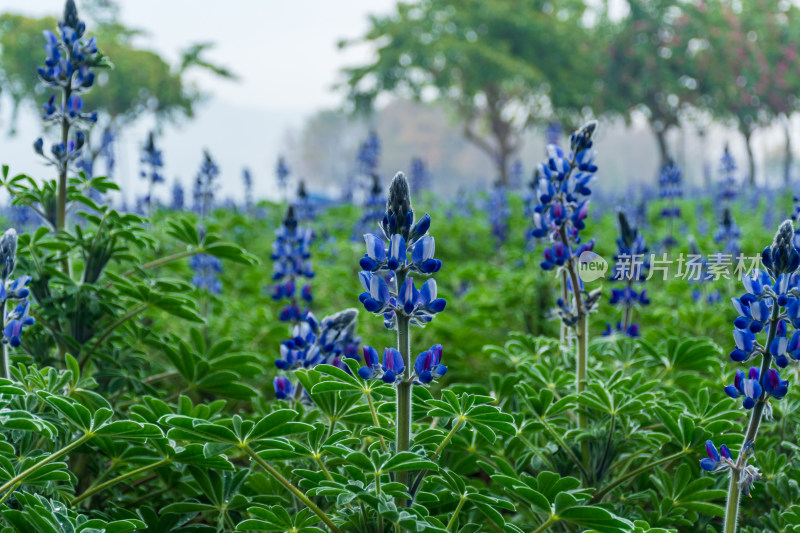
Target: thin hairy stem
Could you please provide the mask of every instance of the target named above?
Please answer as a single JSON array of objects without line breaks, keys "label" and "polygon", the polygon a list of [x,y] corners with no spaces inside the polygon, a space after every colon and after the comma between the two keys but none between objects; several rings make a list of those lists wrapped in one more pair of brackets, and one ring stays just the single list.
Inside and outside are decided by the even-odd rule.
[{"label": "thin hairy stem", "polygon": [[242,449],[281,484],[300,500],[326,524],[333,533],[341,533],[341,531],[333,522],[324,511],[323,511],[302,492],[273,467],[265,461],[254,451],[249,446],[245,445]]},{"label": "thin hairy stem", "polygon": [[[411,400],[410,361],[410,353],[409,318],[398,312],[397,316],[398,340],[398,349],[404,361],[405,369],[401,380],[396,387],[397,412],[396,453],[408,451],[410,444],[412,406]],[[397,481],[409,489],[409,475],[407,471],[397,472]],[[406,502],[404,497],[397,497],[398,508],[406,507]],[[397,282],[400,283],[400,275]]]},{"label": "thin hairy stem", "polygon": [[592,497],[591,502],[598,502],[607,494],[616,487],[628,480],[633,478],[650,469],[673,460],[678,459],[692,451],[690,450],[684,450],[663,458],[634,470],[617,479],[599,491]]},{"label": "thin hairy stem", "polygon": [[76,497],[71,501],[71,505],[75,505],[97,493],[121,482],[143,473],[167,464],[171,462],[171,459],[163,459],[158,462],[143,466],[100,484],[90,488],[80,495]]},{"label": "thin hairy stem", "polygon": [[0,495],[8,491],[13,492],[14,488],[22,484],[25,479],[34,473],[40,468],[53,461],[62,457],[92,438],[94,435],[91,433],[87,433],[63,448],[62,448],[42,459],[30,467],[15,476],[0,487]]}]

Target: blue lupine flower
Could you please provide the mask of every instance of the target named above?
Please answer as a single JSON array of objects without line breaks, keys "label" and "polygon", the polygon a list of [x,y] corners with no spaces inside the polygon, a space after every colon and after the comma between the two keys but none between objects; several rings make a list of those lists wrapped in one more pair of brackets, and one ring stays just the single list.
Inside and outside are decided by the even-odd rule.
[{"label": "blue lupine flower", "polygon": [[405,370],[405,367],[402,356],[399,351],[393,348],[386,348],[384,354],[383,364],[382,366],[383,374],[380,379],[387,383],[394,383],[402,379],[402,376]]},{"label": "blue lupine flower", "polygon": [[700,460],[700,466],[705,470],[712,472],[718,472],[730,469],[734,464],[731,453],[727,446],[722,444],[719,451],[719,453],[711,440],[706,440],[706,450],[708,457]]},{"label": "blue lupine flower", "polygon": [[418,191],[425,190],[430,188],[430,174],[426,167],[425,161],[419,157],[414,157],[411,162],[409,176],[409,181],[413,190]]},{"label": "blue lupine flower", "polygon": [[279,188],[285,191],[285,190],[288,185],[288,179],[291,172],[283,156],[279,156],[276,166],[276,176]]},{"label": "blue lupine flower", "polygon": [[183,210],[185,205],[185,197],[184,188],[180,181],[176,180],[173,185],[172,190],[172,198],[170,206],[171,209],[179,211]]},{"label": "blue lupine flower", "polygon": [[737,328],[733,331],[736,348],[730,353],[730,358],[734,361],[739,362],[743,362],[747,361],[755,355],[756,335],[749,329],[743,329]]},{"label": "blue lupine flower", "polygon": [[[302,277],[310,279],[315,275],[311,261],[310,247],[314,237],[314,232],[310,229],[301,227],[295,215],[295,209],[290,205],[282,224],[275,232],[276,238],[273,244],[271,258],[273,262],[273,271],[272,278],[275,282],[272,288],[272,299],[277,300],[286,299],[290,301],[281,312],[279,317],[281,321],[296,322],[302,319],[303,314],[298,304],[296,292],[296,285]],[[310,304],[312,300],[311,285],[305,284],[302,289],[301,298]]]},{"label": "blue lupine flower", "polygon": [[777,399],[783,398],[788,393],[788,380],[781,380],[777,370],[769,368],[766,373],[763,382],[763,388],[766,393]]},{"label": "blue lupine flower", "polygon": [[357,155],[357,159],[359,166],[359,173],[363,175],[370,176],[376,173],[379,164],[379,160],[381,149],[381,143],[376,131],[371,130],[366,139],[359,148]]},{"label": "blue lupine flower", "polygon": [[29,315],[30,303],[27,299],[17,304],[14,310],[6,314],[6,325],[3,332],[5,340],[13,347],[19,347],[21,344],[21,336],[24,326],[28,326],[35,323],[35,319]]},{"label": "blue lupine flower", "polygon": [[[597,127],[597,121],[592,121],[570,136],[570,152],[566,153],[558,146],[552,144],[547,146],[547,160],[539,164],[535,177],[535,202],[531,216],[532,223],[531,236],[535,238],[546,238],[552,244],[543,250],[544,260],[540,263],[541,269],[548,270],[564,267],[568,262],[576,261],[581,252],[593,249],[594,242],[583,243],[580,234],[585,228],[585,220],[588,215],[589,198],[592,193],[590,186],[598,169],[594,161],[596,153],[593,149],[592,137]],[[557,311],[559,316],[567,323],[574,323],[573,302],[562,301]]]},{"label": "blue lupine flower", "polygon": [[154,185],[165,181],[164,177],[161,171],[164,164],[161,150],[158,149],[155,143],[155,134],[151,131],[143,148],[140,160],[144,167],[140,173],[141,178],[147,180],[148,184],[148,192],[145,201],[148,206],[148,213],[152,211]]},{"label": "blue lupine flower", "polygon": [[[381,221],[385,210],[386,201],[377,174],[373,174],[371,178],[372,180],[372,186],[366,191],[362,208],[362,214],[354,227],[353,240],[356,241],[366,234],[371,232],[375,232]],[[349,188],[344,196],[351,197]],[[348,184],[352,184],[353,180],[348,180]]]},{"label": "blue lupine flower", "polygon": [[[408,190],[408,184],[402,173],[398,173],[393,180],[381,227],[385,240],[374,234],[365,234],[366,253],[359,262],[362,270],[359,276],[364,291],[359,296],[359,300],[369,312],[384,316],[387,327],[393,327],[396,322],[396,312],[401,311],[413,323],[421,326],[432,320],[434,315],[444,309],[446,301],[437,297],[436,282],[430,278],[418,292],[413,284],[413,279],[406,275],[413,273],[428,275],[435,273],[441,268],[441,262],[433,257],[435,250],[434,238],[427,235],[431,221],[430,216],[426,215],[415,221]],[[397,277],[402,275],[403,283],[398,287]]]},{"label": "blue lupine flower", "polygon": [[196,272],[191,281],[196,287],[214,294],[220,294],[222,287],[221,282],[216,276],[222,272],[222,264],[220,259],[205,253],[200,253],[192,256],[189,263],[191,268]]},{"label": "blue lupine flower", "polygon": [[373,347],[364,344],[363,349],[363,353],[365,365],[364,367],[359,368],[358,372],[361,377],[366,380],[371,379],[382,373],[379,356],[377,352]]},{"label": "blue lupine flower", "polygon": [[492,233],[498,246],[506,242],[508,235],[508,223],[510,216],[510,210],[508,202],[508,190],[499,180],[489,193],[486,209],[487,210]]},{"label": "blue lupine flower", "polygon": [[220,173],[220,170],[209,152],[205,149],[202,165],[195,179],[193,192],[194,206],[195,209],[203,218],[209,213],[213,205],[215,193],[218,187],[216,181]]},{"label": "blue lupine flower", "polygon": [[718,172],[720,176],[719,185],[719,196],[722,201],[728,202],[737,196],[737,181],[735,174],[737,167],[735,160],[730,152],[727,143],[719,163]]},{"label": "blue lupine flower", "polygon": [[97,112],[86,113],[83,109],[83,101],[80,94],[89,90],[94,85],[95,75],[91,70],[100,63],[96,38],[85,38],[86,26],[79,18],[74,0],[67,0],[63,20],[58,23],[59,36],[48,30],[44,31],[45,65],[38,68],[39,77],[44,85],[61,92],[61,103],[56,102],[56,95],[52,94],[44,106],[43,115],[45,122],[61,124],[66,128],[68,137],[72,129],[73,134],[67,142],[60,141],[51,146],[52,157],[44,154],[44,139],[37,139],[34,145],[35,152],[42,156],[51,164],[55,165],[59,173],[65,172],[68,166],[82,159],[82,150],[86,140],[85,129],[97,121]]},{"label": "blue lupine flower", "polygon": [[276,399],[283,399],[290,398],[294,392],[294,388],[289,378],[282,376],[278,376],[274,378],[273,384],[275,393]]},{"label": "blue lupine flower", "polygon": [[511,165],[509,171],[509,187],[513,189],[519,189],[522,185],[524,177],[524,167],[522,161],[517,158]]},{"label": "blue lupine flower", "polygon": [[549,122],[547,127],[545,131],[545,139],[546,145],[552,145],[559,146],[561,138],[562,132],[562,127],[560,123],[556,121],[552,121],[554,122]]},{"label": "blue lupine flower", "polygon": [[675,220],[681,217],[681,210],[676,201],[683,196],[682,180],[682,169],[672,161],[668,161],[660,170],[659,179],[659,193],[660,197],[668,202],[666,206],[661,209],[661,217],[668,219],[669,223],[668,235],[662,241],[664,246],[669,247],[674,246],[677,242],[674,236],[674,232]]},{"label": "blue lupine flower", "polygon": [[445,375],[448,368],[440,363],[443,351],[442,344],[436,344],[429,349],[419,354],[416,359],[414,366],[417,378],[421,383],[426,384]]},{"label": "blue lupine flower", "polygon": [[356,334],[357,318],[358,311],[354,309],[348,309],[326,317],[319,323],[312,312],[308,312],[294,325],[291,338],[282,342],[280,349],[280,358],[275,361],[276,367],[282,370],[294,370],[298,368],[311,368],[319,364],[334,364],[336,359],[344,357],[358,359],[358,353],[357,348],[360,341]]},{"label": "blue lupine flower", "polygon": [[751,367],[746,379],[743,371],[737,370],[735,375],[734,384],[726,386],[724,390],[731,398],[736,399],[744,397],[742,406],[748,410],[753,408],[756,402],[761,396],[763,391],[759,379],[759,369],[755,367]]}]

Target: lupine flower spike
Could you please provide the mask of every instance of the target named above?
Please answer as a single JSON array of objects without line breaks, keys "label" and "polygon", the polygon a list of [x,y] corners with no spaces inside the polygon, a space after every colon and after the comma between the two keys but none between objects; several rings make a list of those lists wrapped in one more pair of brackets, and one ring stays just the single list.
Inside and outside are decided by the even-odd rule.
[{"label": "lupine flower spike", "polygon": [[[736,362],[745,362],[760,356],[761,365],[750,367],[747,373],[737,369],[732,385],[727,385],[723,390],[733,399],[741,399],[743,408],[751,412],[739,458],[734,462],[727,458],[731,476],[725,520],[725,531],[734,531],[738,513],[739,493],[749,495],[753,485],[761,477],[756,467],[748,464],[749,457],[753,456],[756,436],[762,419],[770,419],[772,415],[771,400],[780,400],[787,395],[789,387],[788,380],[782,380],[778,371],[771,367],[772,362],[783,369],[791,359],[798,359],[800,340],[797,329],[800,324],[800,294],[796,272],[800,264],[800,254],[795,247],[795,230],[791,220],[786,220],[780,226],[771,245],[764,248],[761,258],[764,269],[742,275],[742,283],[746,292],[741,297],[732,299],[732,304],[738,315],[735,319],[733,334],[735,346],[729,357]],[[719,471],[706,461],[700,464],[706,470]],[[716,461],[715,450],[709,449],[709,458]],[[766,339],[762,345],[758,338],[764,332]],[[790,340],[789,325],[796,329]]]},{"label": "lupine flower spike", "polygon": [[[302,310],[298,299],[298,287],[304,277],[309,280],[315,276],[311,261],[311,247],[314,237],[314,233],[311,229],[300,226],[295,214],[295,207],[289,206],[282,224],[275,232],[276,238],[273,244],[271,258],[273,262],[273,270],[272,279],[274,283],[271,289],[271,294],[274,301],[285,300],[289,301],[278,316],[281,321],[296,323],[302,320],[308,309]],[[313,298],[310,283],[305,283],[300,290],[300,298],[305,302],[306,306],[311,303]]]},{"label": "lupine flower spike", "polygon": [[[21,345],[23,328],[35,324],[35,319],[29,315],[30,306],[28,285],[31,280],[31,276],[23,276],[15,280],[10,279],[16,267],[17,237],[17,232],[13,228],[6,231],[0,239],[0,275],[2,279],[0,283],[0,302],[3,320],[2,359],[0,363],[0,378],[10,378],[8,346],[16,348]],[[9,312],[7,308],[9,302],[17,302],[15,308]]]},{"label": "lupine flower spike", "polygon": [[[380,365],[377,351],[370,347],[364,347],[365,366],[358,371],[363,379],[381,379],[396,386],[396,451],[401,452],[409,449],[411,430],[411,384],[426,384],[445,374],[446,368],[441,364],[442,346],[437,345],[419,355],[412,367],[409,331],[411,325],[424,326],[446,307],[446,301],[438,296],[437,285],[433,278],[426,279],[418,291],[413,277],[427,277],[441,270],[442,262],[435,258],[435,240],[427,234],[432,222],[428,213],[417,221],[411,202],[408,182],[402,173],[398,173],[393,179],[389,189],[384,216],[380,222],[382,236],[370,233],[365,235],[366,253],[359,263],[362,270],[359,276],[364,291],[359,296],[359,300],[367,311],[383,318],[386,327],[397,330],[398,348],[387,348]],[[398,472],[397,481],[410,488],[407,472]]]},{"label": "lupine flower spike", "polygon": [[[650,303],[646,289],[634,290],[634,283],[644,283],[649,267],[649,261],[647,257],[648,249],[642,235],[635,226],[631,225],[625,213],[620,210],[618,217],[620,236],[617,240],[617,253],[615,257],[615,264],[611,280],[624,282],[625,286],[620,289],[613,289],[609,303],[622,308],[622,321],[618,323],[617,331],[630,337],[639,337],[639,326],[632,321],[632,311],[635,306],[644,306]],[[611,333],[611,326],[607,323],[605,335]]]}]

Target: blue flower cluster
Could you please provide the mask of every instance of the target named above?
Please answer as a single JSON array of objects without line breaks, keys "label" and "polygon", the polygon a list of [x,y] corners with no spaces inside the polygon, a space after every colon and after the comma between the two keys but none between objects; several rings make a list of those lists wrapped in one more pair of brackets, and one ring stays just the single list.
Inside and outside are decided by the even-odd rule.
[{"label": "blue flower cluster", "polygon": [[189,263],[191,268],[196,272],[191,280],[192,284],[201,290],[205,290],[213,294],[220,294],[222,287],[221,282],[216,276],[222,272],[222,264],[220,259],[205,253],[200,253],[192,256]]},{"label": "blue flower cluster", "polygon": [[195,210],[204,218],[209,213],[213,205],[215,193],[218,187],[216,181],[219,176],[220,170],[207,149],[204,153],[203,163],[195,179],[193,192],[194,206]]},{"label": "blue flower cluster", "polygon": [[668,233],[662,242],[663,246],[669,248],[677,244],[675,237],[675,221],[681,217],[681,209],[677,202],[683,195],[682,178],[682,169],[673,162],[669,160],[661,169],[659,175],[659,196],[668,203],[662,208],[660,216],[668,220]]},{"label": "blue flower cluster", "polygon": [[148,207],[148,212],[152,208],[153,202],[153,190],[155,185],[159,183],[163,183],[165,180],[161,170],[164,164],[163,161],[162,151],[157,148],[155,141],[155,136],[154,132],[150,132],[143,148],[140,162],[144,166],[140,172],[140,178],[147,180],[148,186],[148,192],[145,201]]},{"label": "blue flower cluster", "polygon": [[[543,249],[544,260],[539,265],[546,271],[563,268],[577,272],[577,260],[582,253],[593,250],[594,240],[583,242],[580,233],[586,227],[585,223],[592,191],[589,186],[594,179],[598,169],[594,161],[596,154],[592,147],[592,137],[597,127],[597,121],[591,121],[570,136],[570,153],[565,153],[558,145],[547,146],[548,159],[538,165],[535,181],[534,198],[535,204],[532,210],[532,222],[531,237],[545,239],[551,244]],[[575,324],[579,315],[588,314],[599,299],[599,292],[595,291],[591,294],[585,294],[584,307],[579,310],[573,298],[559,298],[557,313],[566,324]],[[578,279],[579,287],[574,287],[569,279],[565,286],[572,294],[585,292],[582,281]]]},{"label": "blue flower cluster", "polygon": [[558,122],[550,122],[547,127],[545,131],[545,141],[547,146],[551,145],[560,146],[561,137],[562,133],[562,125]]},{"label": "blue flower cluster", "polygon": [[283,156],[279,156],[276,166],[276,176],[278,185],[281,190],[285,191],[288,185],[288,181],[291,171],[284,157]]},{"label": "blue flower cluster", "polygon": [[414,191],[419,191],[430,189],[431,183],[430,173],[428,170],[424,160],[418,156],[411,159],[409,178],[410,185]]},{"label": "blue flower cluster", "polygon": [[[731,470],[739,470],[740,474],[738,485],[743,494],[750,497],[750,491],[754,483],[762,477],[755,466],[746,464],[740,469],[737,462],[734,460],[730,451],[726,445],[721,445],[719,451],[710,439],[706,443],[707,458],[700,459],[700,465],[704,470],[715,473]],[[753,447],[751,442],[743,448],[740,456],[740,460],[745,461],[753,454]]]},{"label": "blue flower cluster", "polygon": [[372,185],[365,195],[361,216],[355,225],[353,235],[353,240],[357,241],[366,233],[374,233],[379,225],[385,211],[386,199],[383,193],[378,176],[375,173],[372,177]]},{"label": "blue flower cluster", "polygon": [[357,158],[359,173],[366,176],[371,176],[377,173],[377,169],[379,165],[379,161],[381,150],[381,143],[376,131],[371,130],[365,140],[360,146],[357,153]]},{"label": "blue flower cluster", "polygon": [[522,186],[524,178],[524,167],[522,162],[520,159],[516,159],[510,166],[509,171],[509,188],[514,189],[518,189]]},{"label": "blue flower cluster", "polygon": [[661,216],[666,218],[673,217],[680,217],[681,213],[679,206],[674,205],[675,201],[683,196],[682,175],[682,169],[672,162],[669,162],[661,168],[659,175],[659,198],[671,201],[671,205],[662,209]]},{"label": "blue flower cluster", "polygon": [[54,93],[44,105],[43,119],[47,123],[58,123],[67,134],[74,129],[74,135],[70,140],[62,139],[51,146],[50,155],[45,155],[43,138],[38,138],[34,144],[35,151],[58,169],[59,173],[64,173],[70,164],[79,160],[86,142],[86,134],[84,129],[97,121],[97,113],[84,111],[81,95],[93,86],[96,74],[91,70],[101,63],[102,56],[98,51],[96,37],[86,38],[86,26],[78,17],[77,9],[74,0],[67,0],[63,19],[58,24],[58,35],[48,30],[44,31],[45,42],[44,47],[46,56],[44,66],[38,68],[38,75],[44,85],[60,92],[60,102]]},{"label": "blue flower cluster", "polygon": [[[31,276],[23,276],[12,281],[11,277],[16,266],[17,236],[16,232],[13,228],[6,231],[0,239],[0,276],[3,280],[0,284],[0,299],[4,315],[3,342],[18,348],[21,344],[21,336],[24,327],[35,323],[35,319],[29,315],[30,305],[29,297],[31,292],[27,287],[31,280]],[[14,301],[18,304],[10,311],[5,311],[8,301]],[[8,371],[4,368],[4,375],[8,377]]]},{"label": "blue flower cluster", "polygon": [[[297,285],[300,279],[304,277],[309,279],[315,277],[311,262],[310,246],[314,238],[313,230],[299,226],[294,207],[289,206],[282,224],[275,232],[276,236],[272,249],[273,270],[272,279],[274,283],[272,290],[272,298],[276,301],[288,299],[289,303],[284,307],[279,316],[281,321],[297,323],[303,319],[309,310],[301,311],[297,298]],[[306,284],[301,289],[300,296],[306,303],[310,304],[312,300],[311,286]]]},{"label": "blue flower cluster", "polygon": [[[795,360],[800,359],[800,331],[796,331],[790,341],[788,325],[792,325],[796,330],[800,329],[800,284],[796,272],[800,264],[800,252],[794,247],[795,232],[792,220],[786,220],[780,226],[771,245],[764,248],[761,255],[763,269],[741,276],[746,293],[739,298],[733,298],[732,303],[738,314],[734,321],[733,333],[735,345],[729,356],[734,362],[744,362],[761,355],[761,368],[751,367],[746,375],[741,369],[736,372],[733,384],[723,388],[732,399],[742,399],[743,408],[753,411],[743,450],[743,454],[736,463],[729,465],[739,477],[738,483],[742,492],[748,495],[752,485],[760,476],[756,468],[747,464],[747,457],[753,453],[755,436],[762,417],[771,418],[770,398],[779,400],[786,396],[789,385],[788,380],[781,380],[778,370],[771,368],[773,360],[779,368],[787,367],[790,357]],[[713,461],[701,465],[707,470],[718,457],[709,450],[709,458]],[[767,331],[767,339],[763,346],[758,342],[758,334],[763,331]]]},{"label": "blue flower cluster", "polygon": [[[360,368],[358,372],[363,379],[380,379],[387,383],[393,384],[401,380],[405,369],[403,359],[399,351],[393,348],[385,348],[382,365],[376,350],[370,346],[364,345],[363,350],[365,366]],[[429,349],[419,354],[415,361],[414,368],[413,383],[422,385],[428,384],[446,374],[448,368],[441,363],[443,348],[441,344],[436,344]]]},{"label": "blue flower cluster", "polygon": [[[435,256],[435,239],[428,234],[432,218],[427,214],[416,221],[411,202],[408,181],[402,173],[397,173],[393,179],[389,190],[385,213],[380,225],[384,238],[371,234],[365,234],[366,253],[359,263],[362,270],[359,276],[364,291],[359,296],[359,300],[367,311],[383,317],[385,326],[390,329],[398,329],[399,334],[406,335],[408,326],[412,324],[423,327],[445,308],[446,300],[438,297],[436,280],[432,278],[427,279],[418,290],[415,286],[412,275],[429,276],[439,271],[443,265]],[[380,376],[386,382],[410,381],[410,372],[398,350],[389,349],[385,352],[383,366],[379,365],[377,351],[364,349],[366,368],[359,371],[364,378]],[[417,379],[422,383],[427,383],[443,374],[447,369],[440,364],[442,350],[439,344],[419,356],[415,365]]]},{"label": "blue flower cluster", "polygon": [[727,143],[719,163],[718,169],[718,173],[720,177],[718,185],[719,197],[723,202],[728,202],[737,196],[737,180],[735,174],[737,167],[736,161],[730,152]]},{"label": "blue flower cluster", "polygon": [[185,193],[183,185],[178,181],[176,180],[173,185],[171,193],[172,197],[170,205],[171,209],[179,211],[183,210],[185,206]]},{"label": "blue flower cluster", "polygon": [[[646,289],[638,291],[633,288],[635,283],[645,281],[649,267],[648,250],[643,236],[636,227],[629,222],[624,212],[620,211],[617,216],[621,235],[617,238],[617,253],[614,258],[615,262],[611,278],[612,281],[621,281],[626,284],[623,288],[611,290],[610,304],[622,308],[623,320],[616,325],[616,331],[631,337],[639,337],[639,326],[632,321],[632,312],[635,305],[644,306],[650,303]],[[613,332],[611,325],[607,324],[603,335],[609,335]]]},{"label": "blue flower cluster", "polygon": [[[324,364],[335,366],[349,373],[350,369],[342,360],[346,358],[360,360],[359,351],[360,339],[356,333],[358,310],[350,308],[326,317],[320,323],[310,311],[293,327],[291,338],[282,342],[280,349],[280,357],[274,363],[279,370],[291,371],[301,368],[312,368],[317,365]],[[283,399],[291,397],[295,389],[290,379],[279,375],[273,382],[276,398]]]},{"label": "blue flower cluster", "polygon": [[[362,270],[359,276],[364,292],[358,297],[366,310],[377,315],[384,315],[386,328],[396,327],[396,313],[401,313],[410,319],[411,323],[423,326],[432,320],[435,315],[444,309],[446,301],[438,297],[436,281],[431,277],[417,290],[410,274],[430,275],[440,270],[442,262],[434,258],[436,240],[427,234],[431,221],[430,215],[426,214],[419,221],[415,221],[406,179],[402,173],[398,173],[392,181],[385,213],[381,225],[384,238],[371,234],[364,235],[367,250],[360,262]],[[398,278],[403,279],[398,288]]]},{"label": "blue flower cluster", "polygon": [[300,221],[307,221],[315,219],[316,213],[315,206],[311,198],[306,191],[304,180],[300,180],[298,184],[297,197],[294,204],[296,216]]},{"label": "blue flower cluster", "polygon": [[[533,209],[531,235],[536,238],[548,238],[554,245],[544,249],[545,260],[540,265],[545,270],[551,270],[557,266],[562,266],[567,259],[593,248],[594,242],[581,244],[580,232],[585,228],[585,220],[588,215],[589,198],[592,192],[588,185],[594,180],[597,169],[594,160],[596,154],[592,147],[591,137],[597,126],[596,122],[592,121],[570,137],[571,151],[568,155],[559,146],[551,145],[547,146],[548,160],[539,164],[535,195],[536,204]],[[571,244],[579,245],[575,251],[571,250]],[[562,244],[557,250],[556,244]]]}]

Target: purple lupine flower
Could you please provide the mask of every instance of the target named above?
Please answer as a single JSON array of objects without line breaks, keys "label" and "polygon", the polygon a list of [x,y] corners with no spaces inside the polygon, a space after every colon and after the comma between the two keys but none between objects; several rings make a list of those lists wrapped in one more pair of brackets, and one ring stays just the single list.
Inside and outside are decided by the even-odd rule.
[{"label": "purple lupine flower", "polygon": [[733,385],[726,386],[724,390],[731,398],[736,399],[744,397],[742,406],[748,410],[753,408],[756,402],[761,396],[763,391],[759,379],[759,369],[755,367],[751,367],[747,378],[742,370],[737,370],[735,376]]},{"label": "purple lupine flower", "polygon": [[275,394],[276,399],[283,399],[290,398],[294,392],[294,388],[289,378],[282,376],[278,376],[274,378],[273,383]]},{"label": "purple lupine flower", "polygon": [[711,440],[707,440],[705,445],[708,458],[704,458],[700,460],[700,464],[703,469],[712,472],[719,472],[729,469],[734,465],[731,453],[727,446],[723,444],[718,452],[715,446]]},{"label": "purple lupine flower", "polygon": [[414,366],[417,378],[421,383],[426,384],[445,375],[448,368],[440,363],[442,358],[443,348],[441,344],[436,344],[429,349],[419,354],[416,359]]},{"label": "purple lupine flower", "polygon": [[[296,287],[301,278],[311,279],[315,275],[311,261],[311,245],[315,236],[311,229],[300,226],[295,215],[295,210],[294,206],[289,206],[282,224],[275,232],[276,238],[272,246],[273,273],[271,279],[275,282],[271,288],[272,299],[277,300],[285,299],[289,301],[279,315],[280,321],[296,322],[302,319],[303,313],[300,308],[296,292]],[[300,297],[308,304],[313,300],[310,284],[305,284],[302,288]]]}]

